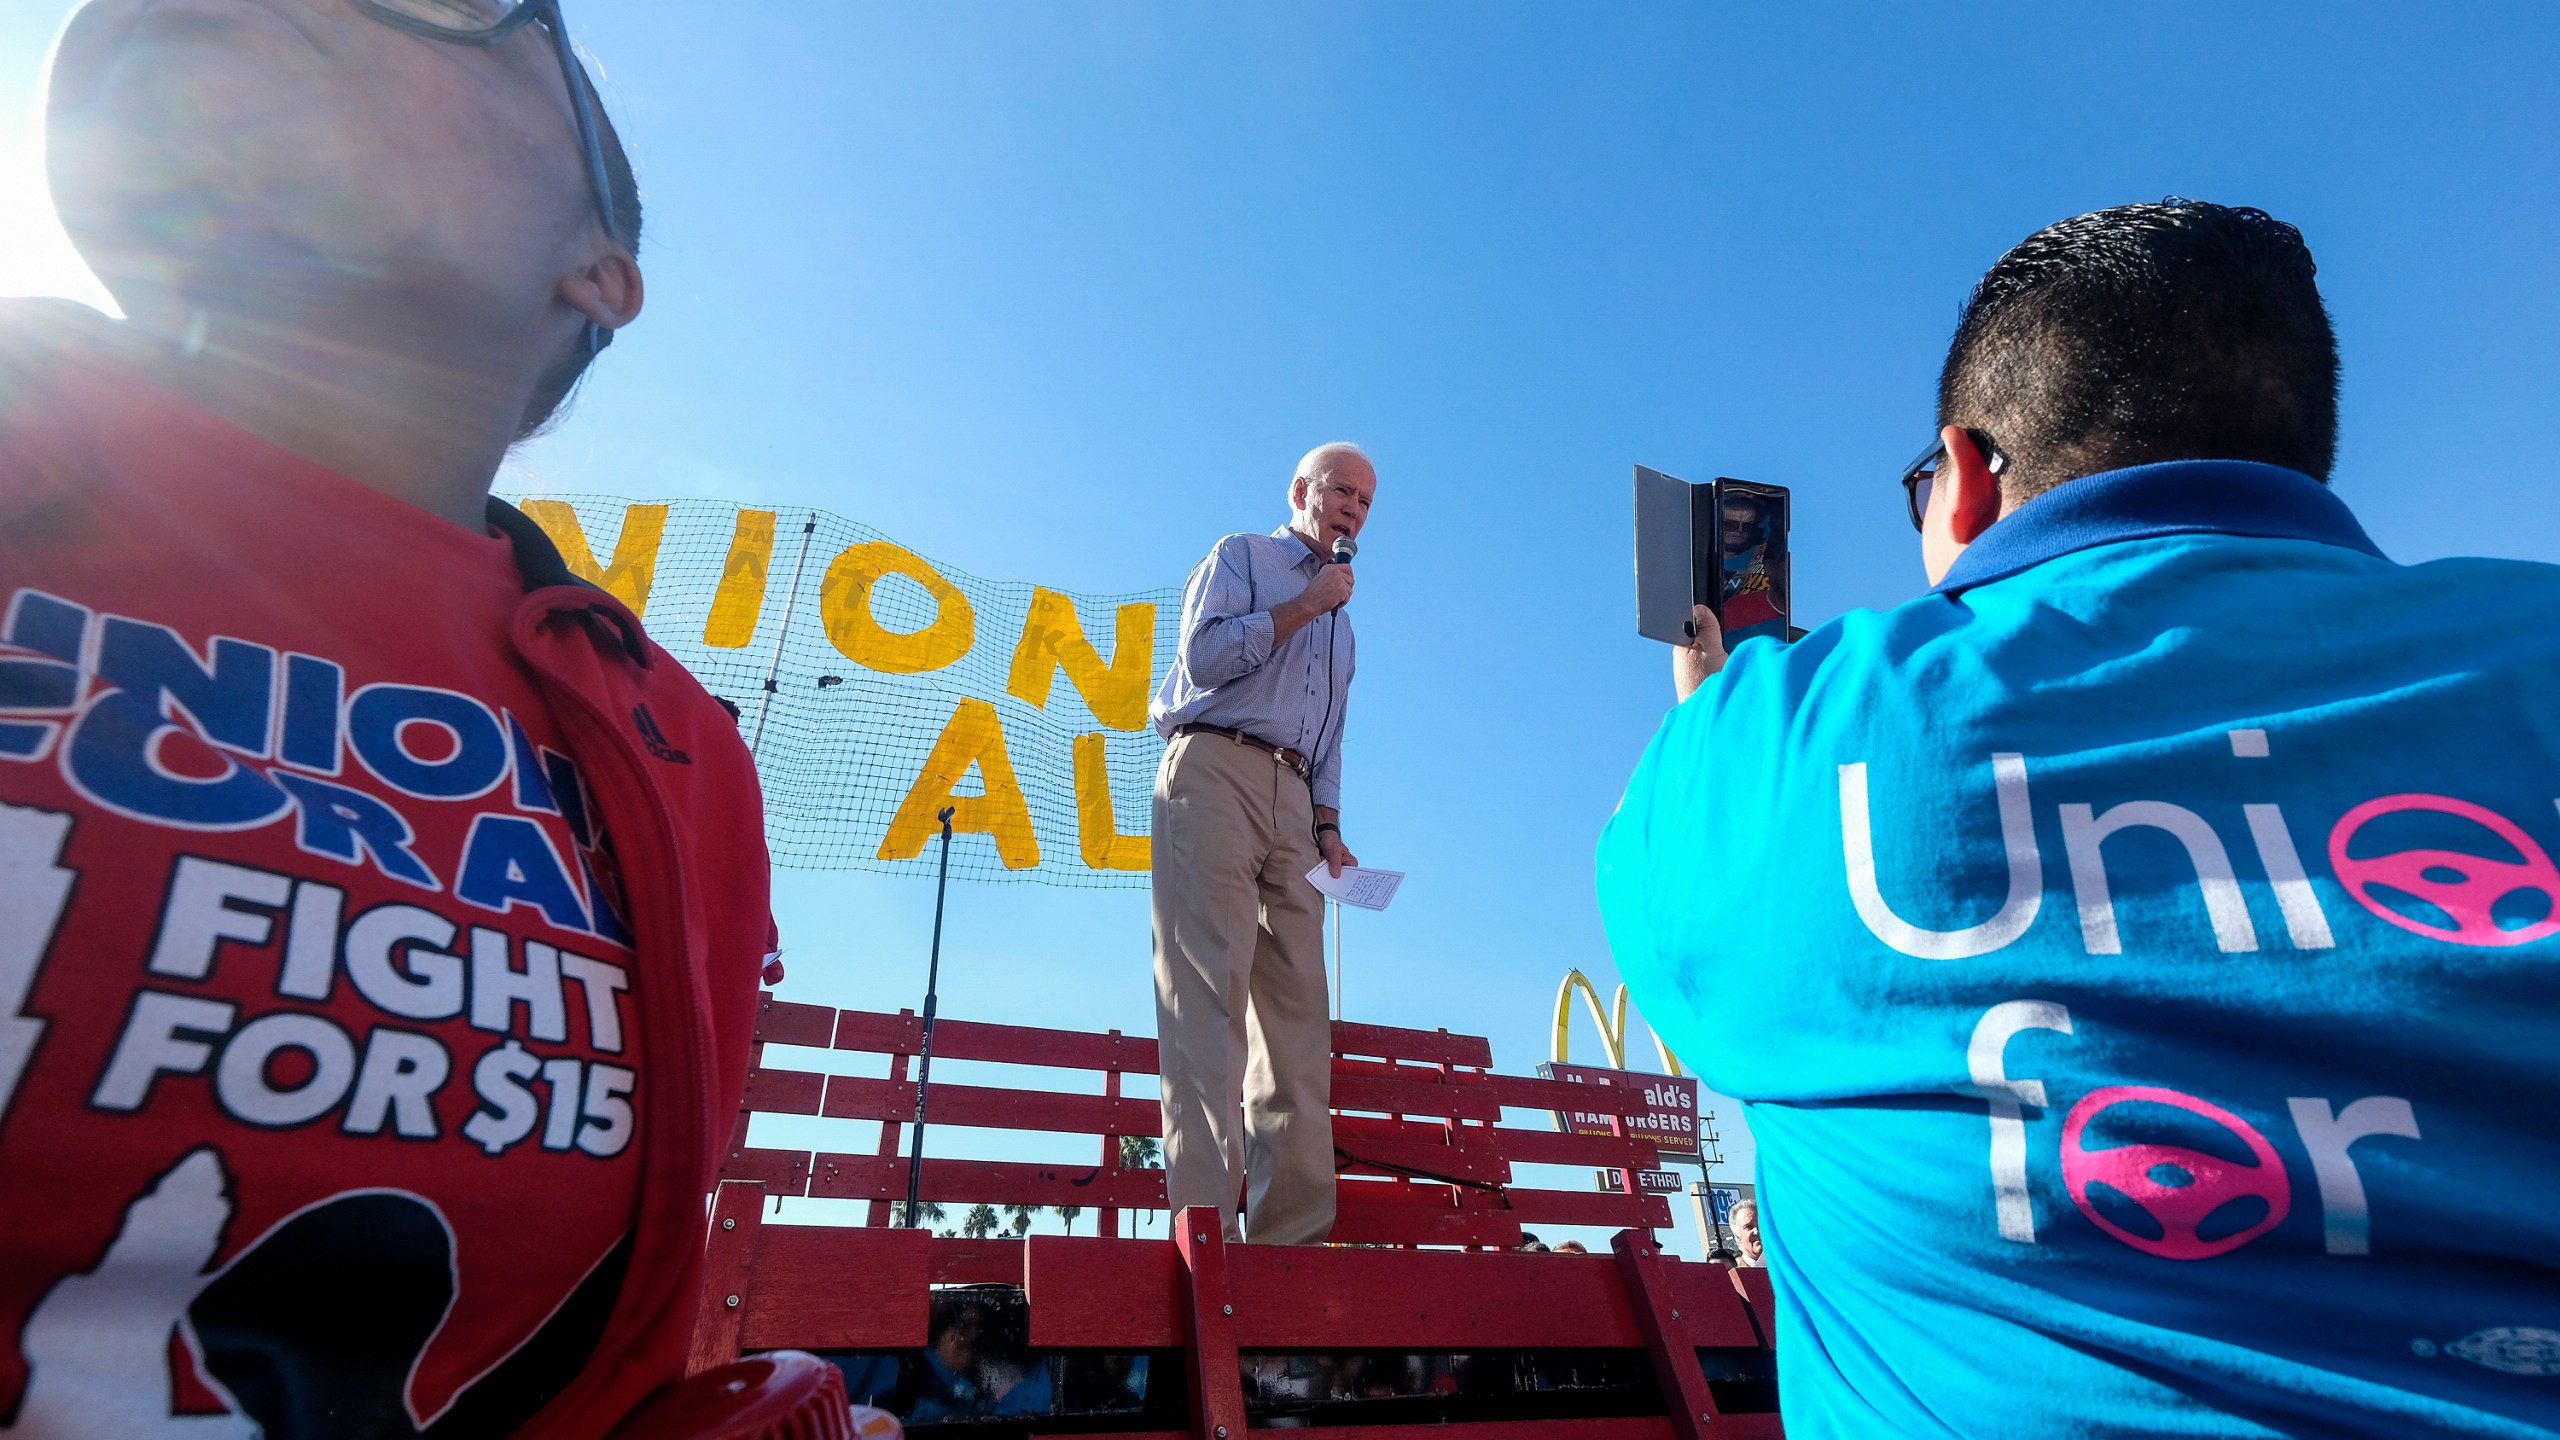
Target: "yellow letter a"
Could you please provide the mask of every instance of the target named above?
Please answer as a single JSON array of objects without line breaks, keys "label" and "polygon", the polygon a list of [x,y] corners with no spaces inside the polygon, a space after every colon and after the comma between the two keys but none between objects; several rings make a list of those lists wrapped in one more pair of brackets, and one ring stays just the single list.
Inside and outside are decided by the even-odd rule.
[{"label": "yellow letter a", "polygon": [[[1004,866],[1010,870],[1037,867],[1041,856],[1023,794],[1009,758],[999,716],[988,702],[963,698],[936,741],[918,777],[890,823],[876,858],[895,861],[918,856],[939,828],[938,814],[946,804],[954,809],[953,832],[983,833],[991,836]],[[973,764],[980,770],[985,792],[978,796],[954,796],[953,789]]]},{"label": "yellow letter a", "polygon": [[1099,723],[1114,729],[1132,731],[1144,728],[1152,666],[1155,604],[1142,601],[1119,606],[1115,618],[1115,645],[1112,659],[1107,664],[1084,633],[1070,598],[1060,593],[1035,586],[1025,626],[1011,662],[1006,691],[1036,707],[1045,708],[1057,670],[1063,669]]},{"label": "yellow letter a", "polygon": [[1117,831],[1106,761],[1105,736],[1097,732],[1075,736],[1072,749],[1080,850],[1084,863],[1092,869],[1146,872],[1151,869],[1151,840],[1147,834],[1127,835]]}]

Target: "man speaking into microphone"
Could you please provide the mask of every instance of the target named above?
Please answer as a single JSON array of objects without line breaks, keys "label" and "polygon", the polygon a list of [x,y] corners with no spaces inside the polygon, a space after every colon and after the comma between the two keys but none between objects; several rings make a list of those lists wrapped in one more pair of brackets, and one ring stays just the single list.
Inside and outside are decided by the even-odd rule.
[{"label": "man speaking into microphone", "polygon": [[[1289,483],[1290,523],[1269,533],[1222,537],[1186,581],[1177,655],[1151,708],[1151,721],[1167,742],[1152,803],[1153,917],[1161,1098],[1169,1206],[1218,1206],[1228,1240],[1306,1245],[1325,1241],[1334,1219],[1334,1164],[1329,1107],[1330,1035],[1322,936],[1323,899],[1305,877],[1320,860],[1334,873],[1355,862],[1339,825],[1340,744],[1357,652],[1345,607],[1353,592],[1352,557],[1376,490],[1375,468],[1357,445],[1330,442],[1305,454]],[[1237,1207],[1240,1175],[1250,1185],[1241,1226]]]}]

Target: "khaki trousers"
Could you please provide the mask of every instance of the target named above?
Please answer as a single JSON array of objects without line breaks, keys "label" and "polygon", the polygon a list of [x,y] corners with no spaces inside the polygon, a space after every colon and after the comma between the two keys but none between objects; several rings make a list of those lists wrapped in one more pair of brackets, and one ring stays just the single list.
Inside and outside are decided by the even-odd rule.
[{"label": "khaki trousers", "polygon": [[[1323,899],[1304,876],[1317,862],[1310,791],[1303,778],[1262,751],[1216,735],[1174,736],[1165,752],[1154,793],[1152,830],[1154,959],[1165,1158],[1170,1207],[1217,1206],[1228,1239],[1275,1244],[1319,1244],[1331,1230],[1335,1207],[1330,1091],[1330,1032],[1322,934]],[[1249,1185],[1243,1227],[1236,1213],[1240,1178]]]}]

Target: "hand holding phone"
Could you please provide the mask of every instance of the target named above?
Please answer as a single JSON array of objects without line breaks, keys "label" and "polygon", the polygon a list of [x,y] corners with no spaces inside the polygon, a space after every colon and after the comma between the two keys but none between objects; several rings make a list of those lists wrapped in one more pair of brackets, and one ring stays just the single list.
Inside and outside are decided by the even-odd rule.
[{"label": "hand holding phone", "polygon": [[1720,625],[1724,648],[1757,635],[1791,640],[1791,570],[1788,544],[1790,497],[1786,488],[1729,478],[1694,485],[1639,465],[1635,472],[1635,542],[1640,635],[1687,648],[1699,633],[1692,611],[1703,605]]}]

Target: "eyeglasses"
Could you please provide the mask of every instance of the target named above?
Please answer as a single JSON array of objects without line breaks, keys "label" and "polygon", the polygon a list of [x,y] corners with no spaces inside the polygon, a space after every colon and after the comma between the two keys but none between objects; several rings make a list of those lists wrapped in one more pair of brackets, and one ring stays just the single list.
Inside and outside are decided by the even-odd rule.
[{"label": "eyeglasses", "polygon": [[[1947,453],[1946,445],[1941,441],[1933,444],[1904,469],[1901,482],[1905,490],[1909,517],[1915,530],[1923,530],[1937,472]],[[1985,431],[1968,429],[1963,432],[1977,448],[1993,476],[2004,474],[2010,460]]]},{"label": "eyeglasses", "polygon": [[[450,44],[484,48],[496,45],[538,20],[550,36],[569,95],[597,216],[607,238],[622,241],[615,220],[611,180],[603,148],[599,120],[590,98],[589,85],[567,35],[558,0],[350,0],[359,11],[380,22],[413,35]],[[591,356],[612,342],[612,331],[590,321],[584,341]]]}]

